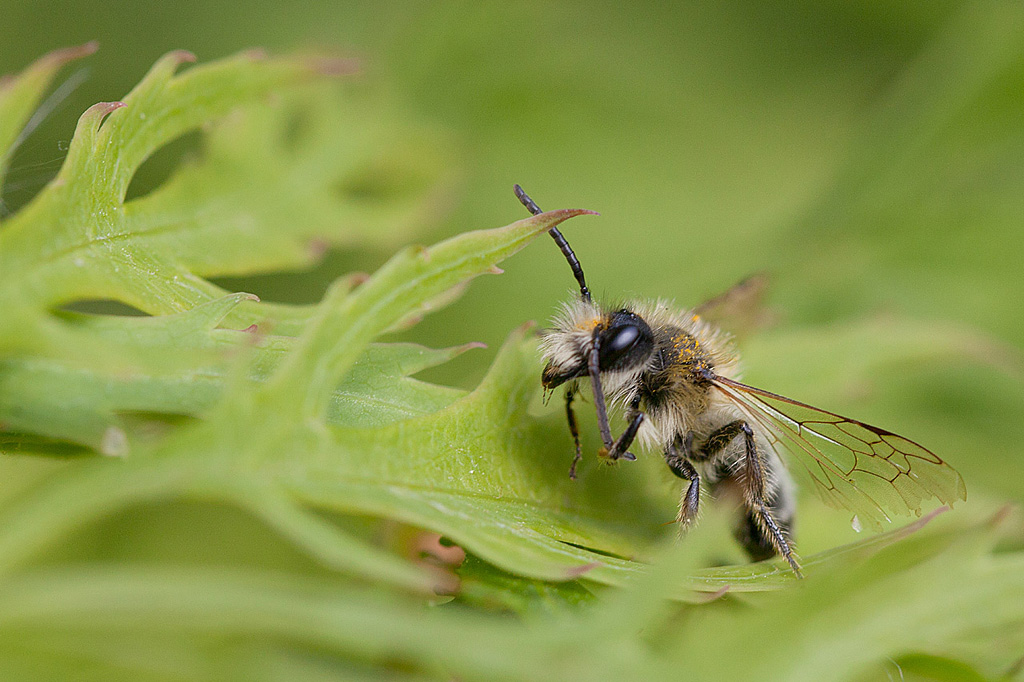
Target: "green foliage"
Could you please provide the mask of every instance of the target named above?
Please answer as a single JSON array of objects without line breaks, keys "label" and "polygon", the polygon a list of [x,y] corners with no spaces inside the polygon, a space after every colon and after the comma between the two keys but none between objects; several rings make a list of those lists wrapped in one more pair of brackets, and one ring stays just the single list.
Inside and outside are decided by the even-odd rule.
[{"label": "green foliage", "polygon": [[[481,383],[468,392],[415,379],[414,373],[445,364],[473,344],[438,350],[378,338],[423,316],[551,227],[587,211],[562,209],[495,229],[468,232],[426,248],[403,248],[371,276],[340,277],[315,306],[286,306],[227,291],[208,279],[308,265],[327,245],[395,245],[420,228],[450,174],[430,140],[396,142],[351,92],[328,78],[348,64],[324,58],[267,58],[251,53],[176,72],[189,55],[174,53],[160,60],[123,102],[96,104],[82,115],[60,175],[0,228],[0,417],[6,486],[0,492],[0,665],[4,679],[35,676],[111,679],[679,679],[855,679],[894,665],[939,679],[994,670],[1003,660],[998,649],[977,644],[998,633],[1000,647],[1023,645],[1021,553],[992,550],[1009,520],[985,503],[837,547],[831,532],[803,558],[810,579],[800,583],[781,562],[746,565],[727,539],[728,514],[713,508],[684,543],[675,539],[673,489],[642,467],[603,469],[588,457],[577,483],[567,479],[568,450],[560,413],[538,408],[536,350],[530,325],[511,333]],[[117,523],[147,512],[168,514],[170,532],[236,544],[225,510],[243,509],[267,542],[287,541],[298,551],[288,565],[274,565],[257,542],[234,561],[204,562],[172,542],[166,550],[115,545]],[[45,58],[0,88],[0,158],[6,163],[23,126],[61,62],[89,51],[81,48]],[[169,142],[197,128],[204,132],[204,150],[156,190],[129,200],[132,179],[144,161]],[[423,559],[414,541],[426,531],[443,535],[470,554],[460,569]],[[948,334],[922,352],[916,335],[892,338],[889,356],[963,351]],[[112,299],[148,316],[87,316],[66,307],[87,299]],[[832,531],[847,520],[807,501],[804,512]],[[849,351],[863,347],[869,329],[828,336]],[[152,523],[144,541],[160,543],[160,523]],[[799,332],[782,343],[799,348]]]}]

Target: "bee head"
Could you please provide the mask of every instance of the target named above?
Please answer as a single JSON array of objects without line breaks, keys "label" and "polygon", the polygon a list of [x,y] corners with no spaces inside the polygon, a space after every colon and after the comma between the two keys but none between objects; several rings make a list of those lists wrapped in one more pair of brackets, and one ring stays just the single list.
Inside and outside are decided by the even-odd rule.
[{"label": "bee head", "polygon": [[[569,315],[557,327],[546,332],[542,346],[547,363],[542,375],[542,383],[545,389],[552,389],[567,381],[589,375],[590,356],[596,347],[599,371],[603,373],[636,370],[646,365],[654,350],[653,336],[649,325],[637,314],[625,308],[580,319],[576,313],[581,311],[581,305],[568,310]],[[591,303],[586,308],[596,309]]]}]

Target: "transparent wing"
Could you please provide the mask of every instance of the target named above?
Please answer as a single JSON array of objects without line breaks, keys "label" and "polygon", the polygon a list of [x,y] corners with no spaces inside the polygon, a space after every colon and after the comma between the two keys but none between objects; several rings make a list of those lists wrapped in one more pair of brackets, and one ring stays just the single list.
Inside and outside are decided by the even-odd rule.
[{"label": "transparent wing", "polygon": [[735,336],[746,336],[760,329],[770,326],[774,323],[775,315],[764,303],[765,294],[769,283],[767,275],[755,274],[737,283],[727,290],[697,306],[692,312]]},{"label": "transparent wing", "polygon": [[852,510],[861,522],[880,528],[883,521],[890,522],[890,514],[921,513],[921,502],[934,497],[946,505],[966,498],[966,487],[960,474],[929,450],[910,440],[886,430],[716,375],[712,380],[715,386],[742,411],[750,423],[760,430],[775,450],[785,449],[803,464],[827,504]]}]

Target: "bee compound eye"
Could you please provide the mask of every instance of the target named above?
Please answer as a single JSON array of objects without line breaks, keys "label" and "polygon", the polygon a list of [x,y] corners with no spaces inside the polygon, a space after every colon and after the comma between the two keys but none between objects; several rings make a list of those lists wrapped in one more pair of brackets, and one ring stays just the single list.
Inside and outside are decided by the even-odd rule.
[{"label": "bee compound eye", "polygon": [[638,327],[633,325],[628,325],[618,330],[612,338],[609,346],[611,352],[621,354],[630,348],[635,345],[640,336],[640,331]]},{"label": "bee compound eye", "polygon": [[602,340],[600,348],[600,363],[602,368],[608,368],[636,346],[641,337],[641,330],[636,325],[626,325],[613,330],[607,339]]}]

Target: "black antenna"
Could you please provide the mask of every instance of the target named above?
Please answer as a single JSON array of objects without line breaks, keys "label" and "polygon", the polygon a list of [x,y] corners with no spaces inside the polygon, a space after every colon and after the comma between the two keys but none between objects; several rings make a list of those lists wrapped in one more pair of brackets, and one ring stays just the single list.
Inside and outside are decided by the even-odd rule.
[{"label": "black antenna", "polygon": [[[568,262],[575,278],[579,285],[582,299],[587,302],[591,302],[591,294],[586,284],[582,267],[579,261],[567,241],[557,228],[551,227],[548,232],[560,249]],[[543,212],[518,184],[514,184],[514,191],[519,200],[534,216]]]}]

